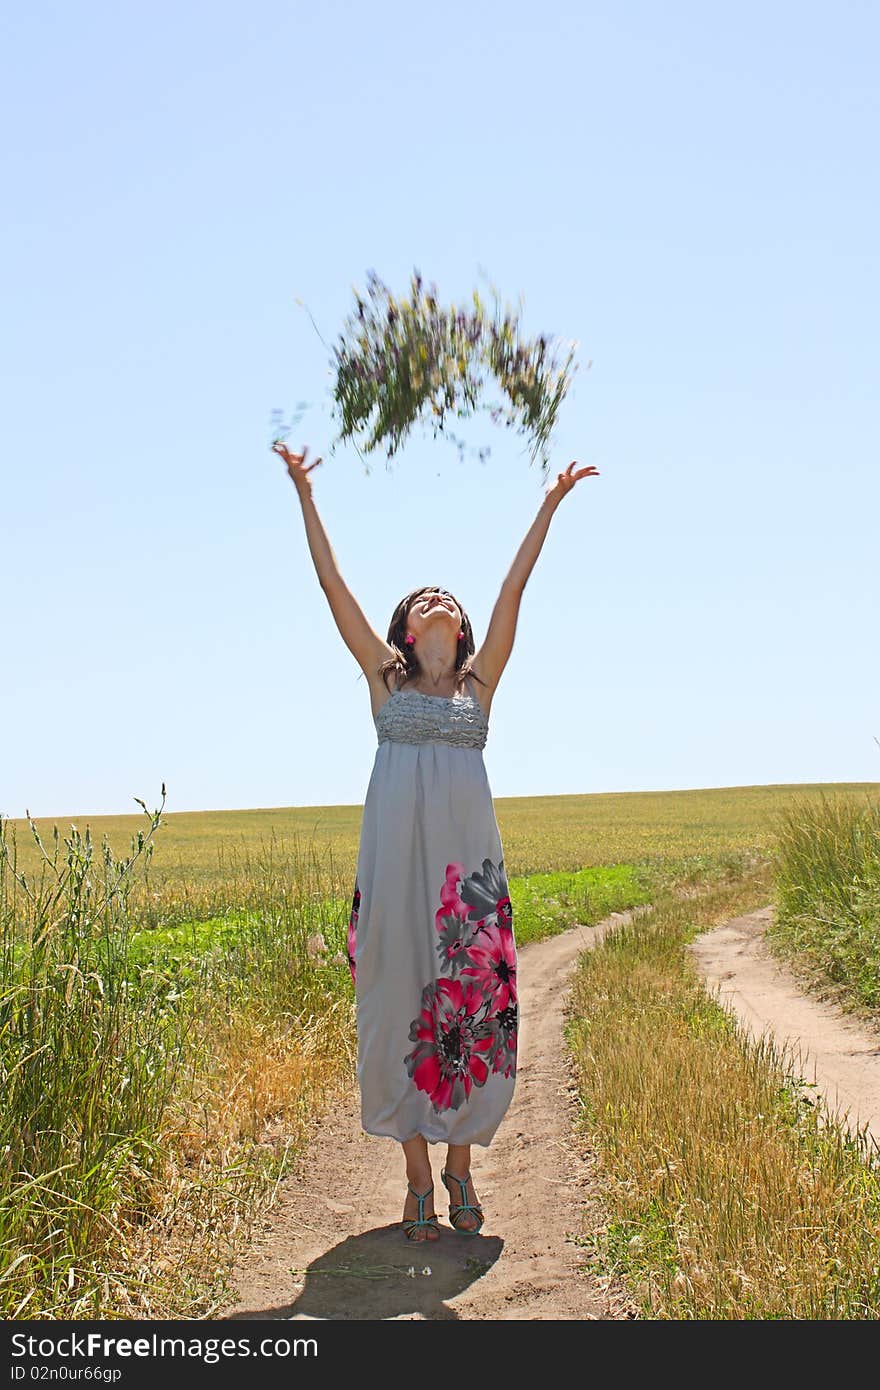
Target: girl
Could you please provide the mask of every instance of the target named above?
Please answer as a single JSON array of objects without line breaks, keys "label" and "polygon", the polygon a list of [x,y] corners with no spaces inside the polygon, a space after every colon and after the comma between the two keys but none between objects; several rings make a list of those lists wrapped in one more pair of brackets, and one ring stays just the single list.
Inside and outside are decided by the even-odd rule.
[{"label": "girl", "polygon": [[355,986],[362,1127],[368,1133],[394,1138],[403,1146],[408,1188],[401,1225],[408,1240],[438,1238],[428,1143],[448,1145],[441,1178],[450,1195],[449,1218],[454,1229],[475,1235],[484,1222],[470,1173],[471,1144],[488,1147],[509,1106],[515,1085],[518,1019],[515,938],[502,846],[483,758],[492,699],[512,649],[521,597],[559,503],[579,479],[598,471],[572,462],[550,487],[502,585],[483,644],[477,652],[467,612],[451,592],[432,584],[412,591],[396,606],[385,641],[374,631],[342,577],[315,506],[309,474],[322,460],[306,465],[307,449],[296,455],[275,442],[299,495],[311,557],[341,636],[367,677],[378,745],[365,800],[348,936],[348,958]]}]

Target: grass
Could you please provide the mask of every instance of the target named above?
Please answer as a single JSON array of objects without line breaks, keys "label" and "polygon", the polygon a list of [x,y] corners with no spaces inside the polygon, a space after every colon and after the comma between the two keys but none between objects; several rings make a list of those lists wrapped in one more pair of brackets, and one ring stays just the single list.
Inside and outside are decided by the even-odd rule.
[{"label": "grass", "polygon": [[123,862],[76,831],[43,848],[40,873],[30,876],[19,868],[14,844],[0,825],[0,1058],[6,1087],[0,1121],[0,1308],[4,1317],[143,1317],[200,1315],[210,1304],[210,1289],[255,1210],[270,1196],[285,1165],[338,1087],[350,1084],[352,1024],[351,977],[314,961],[310,949],[327,895],[327,869],[307,854],[287,862],[281,875],[272,861],[254,862],[234,933],[173,950],[147,951],[132,908],[135,863],[146,854],[161,816],[154,812],[150,829]]},{"label": "grass", "polygon": [[839,792],[813,800],[796,799],[779,813],[775,856],[776,890],[776,915],[767,937],[773,949],[801,968],[801,972],[814,986],[833,985],[839,1002],[876,1012],[880,1009],[880,802],[866,792],[857,797]]},{"label": "grass", "polygon": [[[355,1085],[354,998],[345,950],[361,808],[166,815],[144,809],[146,818],[92,818],[62,837],[0,819],[0,1060],[7,1088],[0,1123],[0,1315],[10,1318],[203,1317],[221,1305],[230,1262],[335,1096]],[[791,789],[743,788],[693,792],[501,800],[497,806],[519,945],[635,905],[714,892],[715,909],[737,901],[737,882],[767,867],[776,817]],[[641,1235],[653,1261],[680,1239],[668,1210],[652,1192],[635,1215],[628,1208],[608,1230],[615,1260],[625,1233]],[[723,1018],[700,1005],[698,990],[687,1007],[691,1040],[725,1034]],[[661,973],[654,1028],[675,1014]],[[806,801],[819,801],[823,788],[799,788]]]},{"label": "grass", "polygon": [[579,1083],[582,1133],[594,1147],[609,1217],[606,1231],[584,1240],[590,1264],[625,1275],[648,1317],[683,1319],[875,1319],[880,1313],[880,1168],[862,1135],[852,1138],[802,1082],[787,1058],[767,1043],[752,1043],[705,991],[685,948],[697,932],[766,903],[772,894],[772,868],[765,863],[739,881],[715,881],[694,897],[668,895],[579,960],[565,1032]]}]

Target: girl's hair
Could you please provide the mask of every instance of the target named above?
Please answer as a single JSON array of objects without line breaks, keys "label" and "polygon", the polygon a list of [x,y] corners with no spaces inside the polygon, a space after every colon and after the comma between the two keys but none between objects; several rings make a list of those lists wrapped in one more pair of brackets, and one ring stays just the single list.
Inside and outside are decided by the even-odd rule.
[{"label": "girl's hair", "polygon": [[[406,644],[407,622],[410,606],[424,593],[439,591],[439,586],[427,585],[410,592],[395,608],[388,630],[387,641],[397,654],[385,660],[377,670],[388,689],[388,677],[394,671],[398,677],[398,685],[421,674],[421,667],[413,644]],[[482,684],[487,684],[470,668],[469,659],[475,652],[475,644],[470,620],[462,605],[448,590],[443,590],[457,605],[461,614],[461,628],[464,633],[463,639],[457,641],[456,670],[456,688],[460,686],[467,675]]]}]

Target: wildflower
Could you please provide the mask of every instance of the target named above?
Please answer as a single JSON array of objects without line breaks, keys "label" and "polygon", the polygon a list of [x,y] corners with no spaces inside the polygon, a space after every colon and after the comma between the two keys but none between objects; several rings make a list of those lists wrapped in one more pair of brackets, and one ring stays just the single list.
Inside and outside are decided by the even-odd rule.
[{"label": "wildflower", "polygon": [[[356,291],[356,317],[348,322],[352,331],[334,351],[337,371],[334,395],[341,417],[340,441],[369,429],[365,447],[369,450],[384,444],[390,459],[414,423],[437,418],[441,429],[445,409],[455,409],[460,416],[473,412],[483,380],[469,369],[484,366],[494,373],[512,405],[503,421],[532,435],[532,458],[541,453],[546,473],[549,436],[569,384],[573,350],[560,370],[554,361],[545,362],[549,339],[543,333],[534,343],[520,339],[517,319],[508,307],[502,319],[499,313],[491,322],[476,291],[473,295],[474,313],[469,315],[453,304],[440,310],[433,281],[424,300],[422,274],[416,269],[412,278],[413,298],[396,300],[372,268],[367,273],[370,308]],[[492,413],[493,424],[502,421],[498,411]]]},{"label": "wildflower", "polygon": [[307,952],[310,958],[314,958],[317,955],[327,951],[327,945],[322,933],[318,932],[310,935],[307,941]]}]

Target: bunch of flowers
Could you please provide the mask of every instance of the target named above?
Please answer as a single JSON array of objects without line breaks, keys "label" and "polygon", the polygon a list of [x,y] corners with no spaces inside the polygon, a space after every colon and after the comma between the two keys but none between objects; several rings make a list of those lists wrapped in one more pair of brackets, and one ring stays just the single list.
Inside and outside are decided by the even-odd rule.
[{"label": "bunch of flowers", "polygon": [[[335,374],[334,401],[341,427],[337,442],[363,435],[367,453],[383,445],[391,459],[416,421],[433,423],[434,437],[444,430],[447,415],[453,411],[460,418],[482,408],[488,409],[494,422],[516,427],[531,438],[530,461],[540,458],[545,475],[549,464],[549,443],[559,407],[571,384],[576,343],[572,343],[564,362],[557,361],[545,334],[529,341],[521,333],[518,315],[507,305],[502,311],[493,286],[494,308],[490,313],[477,291],[473,291],[473,308],[439,305],[434,283],[426,290],[419,272],[414,270],[409,297],[395,298],[374,271],[369,271],[367,297],[356,294],[356,311],[349,316],[334,352]],[[507,400],[480,405],[487,372],[494,375]],[[480,449],[481,459],[490,450]]]}]

